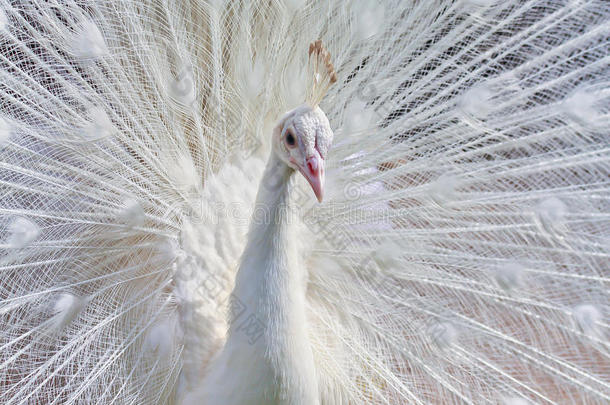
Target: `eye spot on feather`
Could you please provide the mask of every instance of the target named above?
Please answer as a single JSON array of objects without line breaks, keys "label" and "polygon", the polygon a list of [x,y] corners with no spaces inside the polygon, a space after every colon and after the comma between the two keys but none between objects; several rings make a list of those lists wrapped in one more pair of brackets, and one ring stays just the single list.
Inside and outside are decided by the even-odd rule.
[{"label": "eye spot on feather", "polygon": [[365,40],[371,38],[380,33],[380,28],[384,26],[385,12],[385,8],[381,2],[375,1],[365,1],[354,2],[353,8],[354,20],[353,26],[354,28],[354,33],[357,38],[361,40]]},{"label": "eye spot on feather", "polygon": [[573,308],[572,317],[574,321],[576,327],[583,333],[590,336],[597,335],[598,331],[598,327],[597,322],[601,321],[602,317],[601,311],[595,306],[590,304],[581,304]]},{"label": "eye spot on feather", "polygon": [[346,107],[344,115],[344,125],[345,133],[349,136],[360,134],[364,134],[366,130],[373,129],[375,125],[375,113],[372,107],[367,109],[367,105],[364,101],[354,100]]},{"label": "eye spot on feather", "polygon": [[150,352],[155,352],[160,359],[167,358],[172,352],[174,347],[176,347],[176,340],[177,336],[176,331],[176,322],[170,319],[166,319],[158,322],[151,326],[148,332],[147,332],[144,344],[144,350]]},{"label": "eye spot on feather", "polygon": [[199,179],[199,174],[192,157],[190,154],[184,152],[180,152],[175,154],[169,153],[167,155],[166,167],[168,168],[167,174],[173,187],[188,196],[197,195],[201,194]]},{"label": "eye spot on feather", "polygon": [[445,206],[457,199],[457,189],[460,184],[460,180],[456,176],[449,174],[443,174],[430,184],[429,189],[429,195],[438,205]]},{"label": "eye spot on feather", "polygon": [[40,229],[38,225],[29,219],[22,217],[16,217],[9,226],[9,234],[8,245],[12,248],[16,249],[23,248],[31,244],[34,240],[38,238],[40,234]]},{"label": "eye spot on feather", "polygon": [[521,264],[514,262],[510,262],[499,265],[495,272],[494,277],[498,286],[507,292],[510,292],[522,287],[523,283],[524,273],[524,268]]},{"label": "eye spot on feather", "polygon": [[566,204],[556,197],[551,197],[541,201],[536,207],[536,215],[540,225],[546,232],[554,232],[560,229],[568,212]]},{"label": "eye spot on feather", "polygon": [[4,32],[8,32],[8,18],[4,10],[0,6],[0,35]]},{"label": "eye spot on feather", "polygon": [[378,265],[380,269],[387,271],[401,267],[400,256],[404,250],[399,244],[392,240],[388,239],[378,246],[372,251],[371,255]]},{"label": "eye spot on feather", "polygon": [[594,127],[601,114],[597,107],[598,97],[593,93],[581,89],[573,93],[572,95],[565,99],[561,105],[563,112],[576,124],[589,128]]},{"label": "eye spot on feather", "polygon": [[2,117],[0,117],[0,147],[1,147],[8,143],[12,134],[12,126],[10,122]]},{"label": "eye spot on feather", "polygon": [[71,48],[74,55],[81,60],[92,60],[101,58],[108,55],[109,51],[101,31],[95,23],[91,21],[83,21],[74,34],[73,33]]},{"label": "eye spot on feather", "polygon": [[146,216],[143,208],[138,200],[134,198],[129,198],[124,201],[123,206],[118,216],[119,221],[120,221],[131,227],[137,226],[141,226],[145,223]]},{"label": "eye spot on feather", "polygon": [[169,94],[172,99],[184,106],[192,107],[197,98],[194,76],[193,70],[191,66],[185,63],[182,63],[179,68],[175,77],[172,77],[169,83]]},{"label": "eye spot on feather", "polygon": [[500,5],[499,0],[460,0],[459,4],[464,12],[465,13],[478,22],[484,24],[489,24],[494,18],[496,14],[492,11]]},{"label": "eye spot on feather", "polygon": [[442,322],[437,322],[430,326],[427,331],[428,335],[434,344],[441,349],[445,349],[456,343],[459,335],[457,328],[450,322],[444,321]]},{"label": "eye spot on feather", "polygon": [[89,124],[85,125],[82,130],[84,141],[93,142],[101,140],[110,137],[114,129],[113,123],[103,108],[95,107],[89,110],[88,113],[90,120]]},{"label": "eye spot on feather", "polygon": [[84,303],[81,299],[70,293],[63,293],[58,296],[55,302],[53,309],[54,314],[53,319],[53,327],[56,329],[64,329],[68,324],[74,320],[83,307]]},{"label": "eye spot on feather", "polygon": [[494,107],[493,96],[494,98],[494,93],[486,82],[482,82],[475,85],[463,93],[458,102],[458,107],[468,116],[480,119],[484,119],[490,114]]}]

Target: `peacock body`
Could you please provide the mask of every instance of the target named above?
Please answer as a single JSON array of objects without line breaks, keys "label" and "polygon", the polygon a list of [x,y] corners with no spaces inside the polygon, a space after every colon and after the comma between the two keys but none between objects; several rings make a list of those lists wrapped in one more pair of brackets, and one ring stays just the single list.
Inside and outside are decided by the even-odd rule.
[{"label": "peacock body", "polygon": [[[610,5],[605,0],[256,1],[94,0],[0,1],[0,404],[168,404],[603,404],[610,401],[609,284],[610,242]],[[291,151],[282,147],[290,119],[304,160],[317,152],[323,176],[317,186],[290,162]],[[321,89],[319,73],[311,74],[308,45],[320,38],[331,55],[337,82]]]}]

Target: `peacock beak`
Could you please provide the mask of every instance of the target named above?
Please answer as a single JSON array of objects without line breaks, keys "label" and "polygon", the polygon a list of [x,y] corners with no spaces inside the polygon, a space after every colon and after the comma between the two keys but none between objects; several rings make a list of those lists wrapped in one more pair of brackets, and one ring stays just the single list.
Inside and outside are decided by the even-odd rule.
[{"label": "peacock beak", "polygon": [[319,202],[322,202],[323,198],[324,174],[324,162],[316,150],[315,154],[307,158],[303,167],[299,167],[300,171],[309,183],[315,195]]}]

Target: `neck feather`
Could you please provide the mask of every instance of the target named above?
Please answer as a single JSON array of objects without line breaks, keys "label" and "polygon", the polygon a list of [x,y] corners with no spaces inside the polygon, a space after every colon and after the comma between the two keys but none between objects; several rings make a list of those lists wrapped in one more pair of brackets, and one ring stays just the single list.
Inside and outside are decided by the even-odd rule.
[{"label": "neck feather", "polygon": [[260,186],[247,242],[236,278],[230,309],[230,327],[225,345],[210,365],[202,385],[193,396],[195,405],[204,401],[226,405],[280,405],[320,404],[316,372],[307,331],[305,290],[307,285],[306,272],[298,259],[293,228],[294,217],[290,217],[289,200],[293,170],[283,163],[272,152]]},{"label": "neck feather", "polygon": [[272,152],[260,186],[247,242],[233,292],[232,318],[229,331],[228,342],[247,342],[254,351],[252,361],[259,362],[258,366],[268,371],[270,379],[266,395],[284,404],[318,404],[316,376],[311,349],[308,338],[305,295],[307,282],[307,273],[299,260],[294,229],[295,216],[291,214],[289,197],[294,172]]}]

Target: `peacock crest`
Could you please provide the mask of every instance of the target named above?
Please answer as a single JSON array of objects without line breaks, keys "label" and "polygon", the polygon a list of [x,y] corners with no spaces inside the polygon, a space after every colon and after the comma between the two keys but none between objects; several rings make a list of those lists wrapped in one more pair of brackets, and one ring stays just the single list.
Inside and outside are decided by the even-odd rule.
[{"label": "peacock crest", "polygon": [[337,81],[337,75],[334,67],[331,61],[331,57],[330,53],[324,46],[321,40],[317,40],[309,45],[308,57],[306,103],[315,108],[321,101],[327,93],[331,85]]}]

